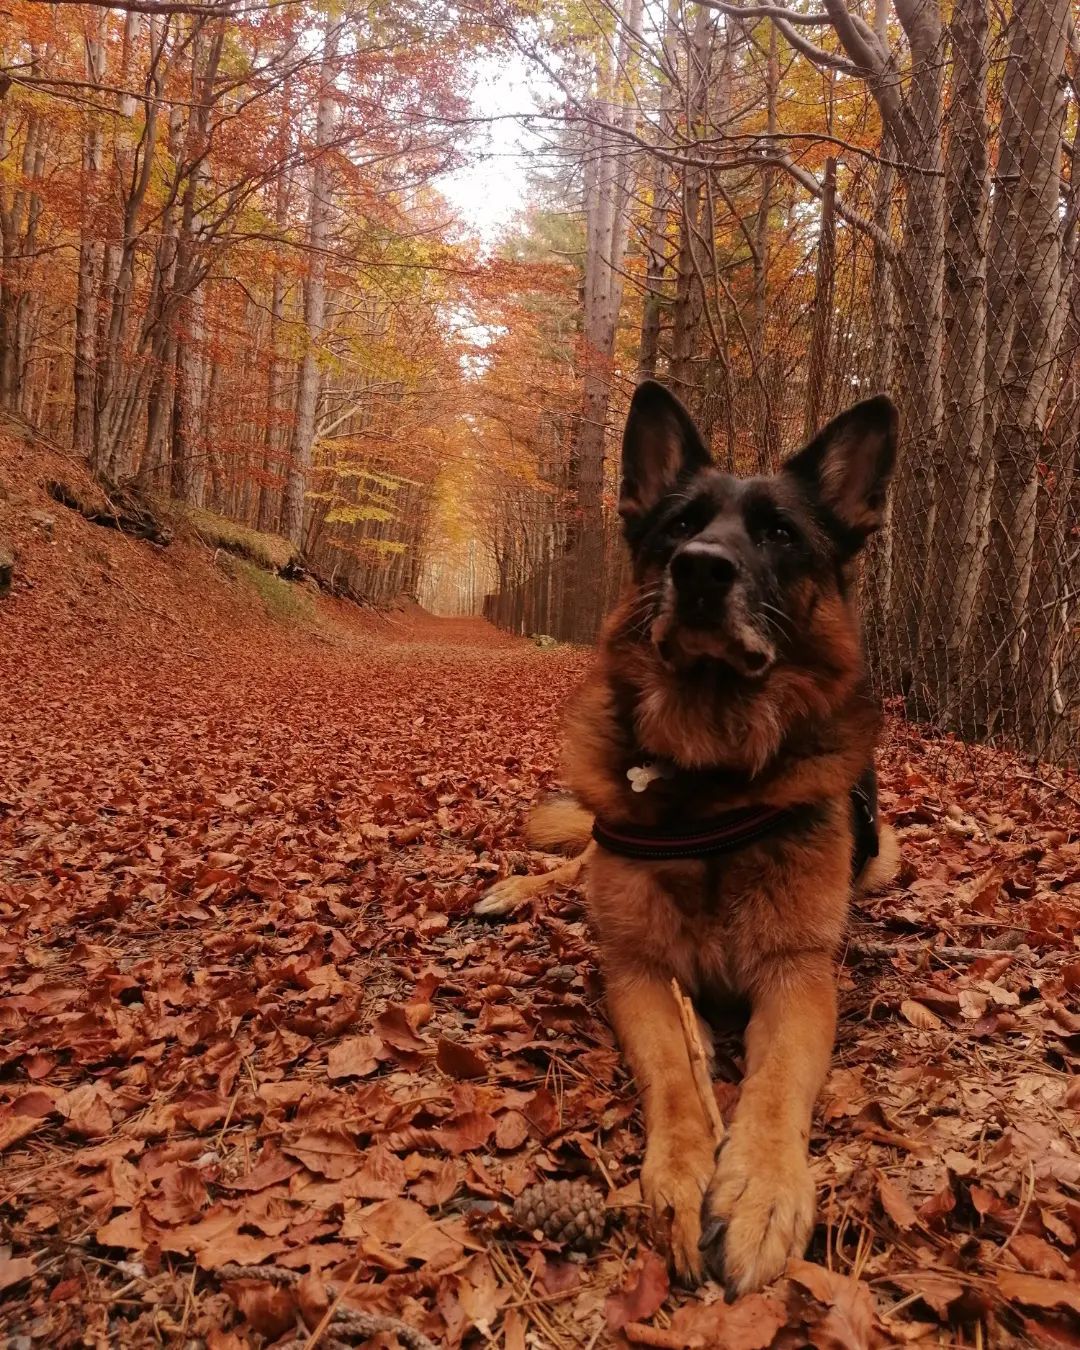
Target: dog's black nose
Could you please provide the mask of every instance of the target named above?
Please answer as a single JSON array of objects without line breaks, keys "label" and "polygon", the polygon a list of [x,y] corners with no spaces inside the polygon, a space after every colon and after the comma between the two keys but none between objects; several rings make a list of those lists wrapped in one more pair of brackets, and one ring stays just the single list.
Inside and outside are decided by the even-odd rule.
[{"label": "dog's black nose", "polygon": [[705,601],[719,601],[728,593],[738,574],[738,567],[734,559],[726,549],[714,544],[690,543],[677,553],[671,563],[672,578],[679,593],[687,598],[695,598]]}]

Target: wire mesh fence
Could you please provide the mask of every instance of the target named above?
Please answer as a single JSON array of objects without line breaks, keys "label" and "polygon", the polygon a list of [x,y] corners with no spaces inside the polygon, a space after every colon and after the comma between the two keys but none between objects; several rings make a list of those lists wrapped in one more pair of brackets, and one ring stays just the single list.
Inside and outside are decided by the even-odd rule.
[{"label": "wire mesh fence", "polygon": [[[680,240],[697,237],[694,267],[701,291],[690,359],[661,343],[656,370],[689,403],[721,466],[742,474],[771,469],[827,417],[861,396],[885,389],[901,407],[902,453],[885,526],[864,557],[861,586],[870,673],[879,692],[920,723],[1069,765],[1080,761],[1080,188],[1074,170],[1080,147],[1070,0],[1016,0],[1004,9],[980,0],[955,0],[945,24],[939,11],[928,35],[909,28],[900,110],[883,125],[875,150],[829,145],[811,195],[794,191],[767,159],[730,169],[730,122],[696,132],[716,160],[687,190],[688,170],[671,196],[665,308],[677,330],[687,285],[680,273]],[[573,598],[588,586],[609,606],[621,584],[623,565],[613,515],[619,427],[634,377],[631,315],[624,363],[613,375],[606,457],[608,488],[602,575],[580,575],[572,492],[556,481],[541,508],[549,518],[524,552],[508,519],[507,546],[518,550],[486,610],[506,627],[580,638]],[[644,248],[631,226],[626,271],[645,272]],[[751,89],[752,59],[726,63]],[[748,221],[765,222],[752,249]]]}]

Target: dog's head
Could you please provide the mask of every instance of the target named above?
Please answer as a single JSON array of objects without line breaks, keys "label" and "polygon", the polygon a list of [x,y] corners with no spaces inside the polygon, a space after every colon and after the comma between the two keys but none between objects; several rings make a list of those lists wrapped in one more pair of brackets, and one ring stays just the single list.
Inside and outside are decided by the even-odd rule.
[{"label": "dog's head", "polygon": [[637,592],[626,620],[668,668],[678,670],[709,663],[750,685],[763,681],[776,666],[814,664],[815,614],[846,607],[849,564],[883,518],[886,493],[896,456],[897,416],[891,401],[883,395],[858,403],[837,417],[773,475],[741,479],[717,470],[687,411],[664,387],[649,380],[635,391],[624,435],[620,511],[633,561]]}]

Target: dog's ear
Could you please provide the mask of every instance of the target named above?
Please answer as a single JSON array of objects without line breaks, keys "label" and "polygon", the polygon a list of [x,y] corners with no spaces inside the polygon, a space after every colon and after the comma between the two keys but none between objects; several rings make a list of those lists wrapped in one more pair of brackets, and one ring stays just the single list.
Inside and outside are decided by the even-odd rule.
[{"label": "dog's ear", "polygon": [[896,459],[898,432],[898,413],[888,396],[879,395],[854,405],[835,418],[805,447],[783,465],[782,471],[797,478],[822,504],[839,527],[843,542],[853,554],[883,522],[887,489]]},{"label": "dog's ear", "polygon": [[656,381],[648,380],[639,385],[632,398],[623,439],[619,514],[628,527],[652,508],[680,479],[712,463],[709,454],[689,414],[677,398]]}]

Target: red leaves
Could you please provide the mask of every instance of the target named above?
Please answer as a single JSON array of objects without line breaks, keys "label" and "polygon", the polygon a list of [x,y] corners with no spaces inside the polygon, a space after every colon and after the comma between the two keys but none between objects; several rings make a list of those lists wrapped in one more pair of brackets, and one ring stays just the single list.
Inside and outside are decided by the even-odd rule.
[{"label": "red leaves", "polygon": [[496,1129],[496,1120],[490,1113],[478,1111],[470,1111],[454,1117],[436,1131],[435,1136],[438,1145],[455,1155],[479,1149],[485,1146]]},{"label": "red leaves", "polygon": [[271,1340],[277,1339],[295,1326],[297,1310],[297,1302],[291,1290],[270,1283],[251,1280],[231,1281],[224,1286],[226,1292],[255,1331]]},{"label": "red leaves", "polygon": [[349,1038],[339,1042],[330,1049],[327,1064],[327,1077],[334,1082],[350,1078],[366,1077],[375,1072],[379,1064],[379,1053],[382,1047],[382,1038],[366,1035]]},{"label": "red leaves", "polygon": [[374,1026],[376,1033],[391,1050],[402,1052],[429,1050],[428,1042],[418,1035],[417,1030],[430,1016],[430,1005],[416,1004],[405,1007],[390,1005],[376,1020]]},{"label": "red leaves", "polygon": [[11,1257],[9,1248],[2,1248],[0,1252],[0,1293],[9,1288],[29,1279],[35,1271],[35,1262],[33,1258],[27,1257]]},{"label": "red leaves", "polygon": [[485,1058],[472,1048],[453,1040],[444,1037],[439,1040],[437,1047],[436,1062],[442,1071],[452,1077],[460,1079],[482,1078],[487,1076],[489,1067]]},{"label": "red leaves", "polygon": [[[1080,971],[1065,918],[1075,866],[1073,837],[1047,842],[1029,797],[1009,807],[1013,832],[976,838],[946,830],[945,785],[927,768],[911,786],[898,758],[918,751],[893,735],[882,794],[903,791],[910,887],[859,907],[890,952],[842,969],[840,1054],[815,1124],[814,1161],[834,1269],[803,1262],[773,1289],[725,1305],[714,1286],[693,1297],[669,1288],[660,1255],[649,1250],[638,1185],[643,1134],[627,1074],[605,1022],[580,904],[560,895],[523,921],[488,928],[465,917],[481,886],[521,864],[520,811],[554,776],[556,707],[588,658],[570,651],[542,655],[474,625],[456,631],[422,620],[408,652],[353,629],[348,649],[221,625],[174,590],[157,608],[186,615],[185,641],[154,638],[165,700],[147,691],[145,656],[124,646],[132,618],[61,651],[39,676],[51,713],[8,739],[0,850],[20,879],[0,876],[0,1020],[7,1092],[0,1094],[0,1140],[16,1244],[0,1261],[9,1301],[84,1311],[134,1277],[69,1256],[61,1268],[34,1257],[70,1228],[94,1234],[116,1263],[147,1271],[166,1308],[193,1308],[186,1333],[220,1350],[313,1327],[351,1276],[347,1305],[401,1317],[450,1350],[471,1339],[521,1346],[549,1339],[521,1291],[531,1287],[567,1345],[636,1335],[747,1350],[783,1345],[898,1345],[930,1321],[973,1340],[967,1318],[984,1317],[989,1339],[1061,1325],[1074,1309],[1080,1169],[1068,1131],[1069,1091],[1079,1076]],[[501,1228],[505,1206],[534,1180],[584,1175],[614,1189],[612,1239],[582,1265]],[[301,1276],[294,1286],[256,1274],[224,1286],[217,1272],[234,1263],[274,1263]],[[738,1042],[720,1037],[721,1061],[734,1081]],[[969,790],[960,815],[980,822],[979,794]],[[910,1002],[929,1013],[924,1031],[899,1010]],[[1020,944],[1006,951],[988,946],[1016,927]],[[204,591],[221,603],[221,583],[208,571]],[[939,945],[985,954],[940,958]]]},{"label": "red leaves", "polygon": [[322,1127],[307,1131],[298,1137],[282,1141],[282,1152],[301,1162],[308,1170],[331,1180],[339,1180],[358,1171],[363,1163],[363,1156],[350,1135],[342,1128]]},{"label": "red leaves", "polygon": [[1080,1285],[1072,1281],[1068,1282],[1057,1279],[1049,1279],[1036,1275],[1010,1271],[1001,1271],[997,1278],[998,1287],[1005,1299],[1033,1307],[1049,1309],[1067,1309],[1076,1314],[1080,1314]]},{"label": "red leaves", "polygon": [[627,1323],[643,1321],[653,1316],[664,1303],[670,1288],[666,1262],[654,1251],[646,1248],[638,1258],[619,1291],[610,1295],[605,1302],[605,1313],[609,1329],[616,1332]]},{"label": "red leaves", "polygon": [[918,1221],[918,1216],[907,1195],[901,1187],[880,1172],[877,1178],[878,1192],[882,1207],[889,1218],[899,1229],[906,1230],[916,1225]]}]

